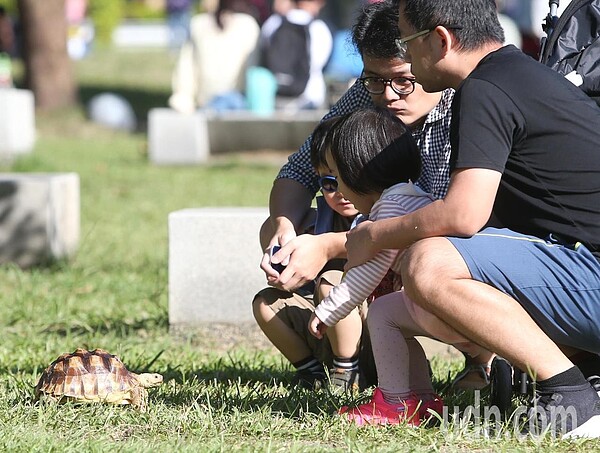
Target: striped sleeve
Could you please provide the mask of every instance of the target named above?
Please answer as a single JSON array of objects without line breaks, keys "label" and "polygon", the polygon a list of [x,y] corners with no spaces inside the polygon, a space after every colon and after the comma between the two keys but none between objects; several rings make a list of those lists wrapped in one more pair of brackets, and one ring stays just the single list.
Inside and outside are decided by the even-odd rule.
[{"label": "striped sleeve", "polygon": [[[315,309],[316,316],[328,326],[332,326],[348,315],[352,310],[366,299],[375,289],[390,268],[398,254],[398,250],[382,250],[371,260],[361,265],[351,269],[346,273],[342,282],[338,285],[332,288],[329,294]],[[420,208],[431,202],[430,197],[416,196],[408,196],[400,194],[393,194],[385,198],[380,199],[373,207],[371,214],[371,220],[377,220],[401,216]]]}]

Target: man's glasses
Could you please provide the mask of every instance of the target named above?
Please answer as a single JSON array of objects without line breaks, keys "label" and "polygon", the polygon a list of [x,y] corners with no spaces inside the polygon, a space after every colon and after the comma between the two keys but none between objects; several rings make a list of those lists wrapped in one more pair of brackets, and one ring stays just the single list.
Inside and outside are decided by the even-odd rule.
[{"label": "man's glasses", "polygon": [[406,61],[406,55],[408,51],[407,42],[432,32],[438,26],[443,26],[447,29],[459,30],[463,28],[462,26],[455,26],[437,25],[435,27],[417,32],[408,36],[404,38],[398,38],[394,40],[398,49],[398,58]]},{"label": "man's glasses", "polygon": [[319,183],[321,191],[330,193],[335,192],[338,190],[338,183],[336,177],[331,175],[326,175],[319,178]]},{"label": "man's glasses", "polygon": [[379,77],[362,77],[358,79],[369,93],[379,95],[384,93],[387,85],[389,85],[396,94],[401,95],[407,95],[412,93],[415,88],[415,78],[398,77],[390,79],[386,79]]}]

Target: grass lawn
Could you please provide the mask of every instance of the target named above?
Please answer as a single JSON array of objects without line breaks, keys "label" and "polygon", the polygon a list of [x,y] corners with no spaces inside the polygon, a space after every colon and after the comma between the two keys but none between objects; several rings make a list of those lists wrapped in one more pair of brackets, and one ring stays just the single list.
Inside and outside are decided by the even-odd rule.
[{"label": "grass lawn", "polygon": [[[37,116],[38,139],[35,151],[2,171],[77,172],[81,179],[81,241],[79,251],[72,261],[24,271],[12,266],[0,266],[0,451],[282,451],[591,451],[600,449],[600,441],[519,440],[514,436],[485,437],[470,425],[412,429],[401,427],[355,429],[332,415],[342,404],[369,397],[370,391],[353,398],[321,391],[312,393],[289,387],[292,371],[275,349],[242,338],[231,338],[222,327],[183,339],[169,335],[167,312],[167,213],[183,208],[207,206],[264,206],[278,164],[232,157],[197,167],[154,167],[147,162],[145,133],[130,134],[116,133],[88,123],[78,108]],[[60,354],[79,347],[102,348],[119,355],[131,370],[159,372],[165,376],[165,384],[151,392],[148,412],[142,413],[127,407],[42,403],[33,401],[33,387],[43,369]],[[139,53],[98,51],[76,65],[83,100],[98,92],[112,90],[129,97],[140,115],[166,102],[173,58],[158,52]],[[474,400],[471,393],[452,393],[447,384],[461,364],[454,361],[433,359],[435,385],[450,407],[457,405],[463,408]]]}]

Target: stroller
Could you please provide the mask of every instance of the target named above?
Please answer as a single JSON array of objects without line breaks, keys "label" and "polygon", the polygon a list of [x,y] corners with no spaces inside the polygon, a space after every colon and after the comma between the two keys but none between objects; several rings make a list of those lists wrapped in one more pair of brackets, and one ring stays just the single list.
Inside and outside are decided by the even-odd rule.
[{"label": "stroller", "polygon": [[[600,105],[600,0],[572,0],[561,15],[557,17],[559,0],[549,0],[550,12],[543,21],[542,26],[547,36],[542,38],[539,61],[560,73],[581,89]],[[532,383],[527,373],[511,366],[504,358],[496,357],[491,364],[490,377],[490,404],[497,407],[505,418],[509,416],[514,395],[521,396],[530,394]]]}]

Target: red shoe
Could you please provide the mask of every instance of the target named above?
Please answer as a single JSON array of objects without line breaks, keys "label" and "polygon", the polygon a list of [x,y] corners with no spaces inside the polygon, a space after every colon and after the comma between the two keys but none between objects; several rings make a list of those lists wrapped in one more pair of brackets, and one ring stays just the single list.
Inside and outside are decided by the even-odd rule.
[{"label": "red shoe", "polygon": [[400,401],[397,405],[393,405],[386,402],[380,389],[375,388],[372,399],[370,402],[351,409],[347,406],[342,407],[338,413],[359,426],[370,425],[396,425],[405,422],[409,425],[414,426],[419,426],[420,422],[420,411],[421,401],[415,398],[411,398]]},{"label": "red shoe", "polygon": [[419,417],[421,421],[432,419],[437,419],[436,414],[442,417],[443,411],[444,403],[442,399],[438,394],[433,394],[434,398],[430,400],[422,400],[419,409]]}]

